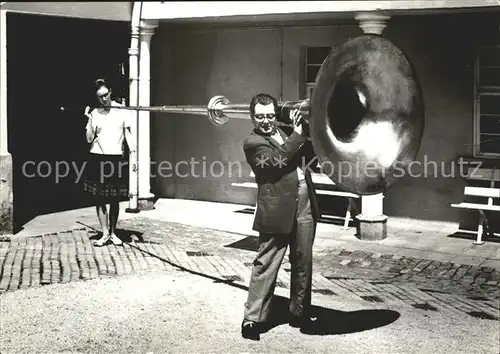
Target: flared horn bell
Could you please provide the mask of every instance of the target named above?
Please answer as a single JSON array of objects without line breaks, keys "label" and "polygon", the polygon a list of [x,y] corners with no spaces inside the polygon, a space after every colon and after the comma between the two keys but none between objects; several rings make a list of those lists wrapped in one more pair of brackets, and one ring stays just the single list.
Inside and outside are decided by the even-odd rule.
[{"label": "flared horn bell", "polygon": [[364,35],[349,40],[333,50],[324,61],[316,79],[311,100],[309,121],[311,138],[315,152],[320,160],[322,171],[343,189],[362,195],[369,195],[384,192],[403,176],[418,153],[424,128],[424,105],[422,91],[416,73],[404,53],[388,40],[378,35]]}]

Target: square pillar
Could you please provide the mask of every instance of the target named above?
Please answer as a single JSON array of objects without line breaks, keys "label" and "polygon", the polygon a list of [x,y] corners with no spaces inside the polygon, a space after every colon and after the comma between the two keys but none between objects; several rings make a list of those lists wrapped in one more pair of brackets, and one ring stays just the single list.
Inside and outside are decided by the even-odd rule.
[{"label": "square pillar", "polygon": [[385,239],[387,236],[387,216],[383,214],[383,193],[372,195],[363,195],[361,198],[361,214],[356,216],[358,223],[357,237],[361,240],[366,240],[371,241]]},{"label": "square pillar", "polygon": [[8,235],[12,234],[14,230],[13,213],[13,180],[12,157],[8,150],[7,104],[7,28],[6,24],[7,18],[7,14],[6,10],[0,9],[0,235]]}]

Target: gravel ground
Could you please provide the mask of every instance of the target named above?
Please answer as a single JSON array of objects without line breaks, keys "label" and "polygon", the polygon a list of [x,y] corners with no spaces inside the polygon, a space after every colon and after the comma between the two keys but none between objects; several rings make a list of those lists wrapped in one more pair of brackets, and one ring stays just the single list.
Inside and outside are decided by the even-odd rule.
[{"label": "gravel ground", "polygon": [[452,318],[436,313],[406,308],[386,308],[382,305],[346,300],[340,301],[334,297],[314,293],[313,301],[321,310],[320,320],[325,321],[326,336],[305,334],[284,324],[276,327],[262,335],[261,341],[250,341],[240,338],[240,325],[246,293],[243,289],[173,269],[160,274],[149,272],[119,277],[52,285],[1,294],[1,353],[222,353],[368,353],[372,354],[407,353],[499,353],[499,322],[477,319],[467,316]]}]

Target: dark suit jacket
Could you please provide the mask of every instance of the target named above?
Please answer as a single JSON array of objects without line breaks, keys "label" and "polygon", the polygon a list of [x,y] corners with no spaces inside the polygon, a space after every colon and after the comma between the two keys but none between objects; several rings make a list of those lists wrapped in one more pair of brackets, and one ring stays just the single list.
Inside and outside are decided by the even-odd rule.
[{"label": "dark suit jacket", "polygon": [[[281,146],[276,140],[268,136],[261,135],[254,131],[244,140],[244,151],[247,161],[253,170],[258,188],[257,208],[253,226],[253,230],[264,233],[288,233],[292,231],[298,204],[298,183],[297,166],[305,166],[315,157],[311,142],[287,127],[281,125],[278,129],[285,143]],[[309,191],[312,213],[315,220],[319,219],[319,208],[309,169],[305,168],[304,172]]]}]

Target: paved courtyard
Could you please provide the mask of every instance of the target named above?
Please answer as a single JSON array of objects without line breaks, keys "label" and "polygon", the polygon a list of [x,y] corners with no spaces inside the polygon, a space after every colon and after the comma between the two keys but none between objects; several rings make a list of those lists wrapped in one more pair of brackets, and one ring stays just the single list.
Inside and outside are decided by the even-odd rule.
[{"label": "paved courtyard", "polygon": [[[2,320],[2,352],[94,352],[100,347],[103,351],[136,352],[156,351],[161,352],[304,352],[329,352],[342,349],[345,353],[423,353],[424,349],[442,353],[498,353],[500,306],[499,286],[500,276],[496,261],[497,252],[486,251],[490,258],[480,256],[480,249],[474,249],[475,255],[444,253],[439,257],[436,252],[385,246],[381,244],[339,242],[343,237],[338,225],[326,225],[335,234],[334,239],[320,226],[314,252],[313,302],[324,317],[348,319],[347,325],[322,326],[322,331],[336,336],[297,338],[287,326],[278,326],[263,336],[263,344],[247,344],[241,341],[238,330],[253,259],[258,246],[255,232],[242,232],[251,216],[243,214],[236,217],[239,228],[229,226],[232,222],[227,218],[224,227],[213,228],[207,222],[189,223],[157,216],[168,211],[158,208],[154,211],[121,216],[118,235],[125,241],[123,246],[92,247],[91,241],[100,236],[92,210],[49,216],[45,223],[39,220],[17,235],[0,243],[0,281]],[[283,307],[289,291],[289,264],[285,261],[280,272],[276,291]],[[412,331],[427,336],[432,343],[418,343]],[[35,330],[39,331],[39,341],[24,340]],[[212,346],[203,339],[210,333],[216,336]],[[457,346],[446,344],[447,336],[456,337]],[[80,339],[77,329],[88,330],[87,326],[94,327]],[[219,210],[219,223],[228,216]],[[123,324],[129,316],[134,323]],[[161,328],[169,328],[167,336]],[[431,327],[441,329],[434,333]],[[367,345],[369,339],[375,346]]]}]

